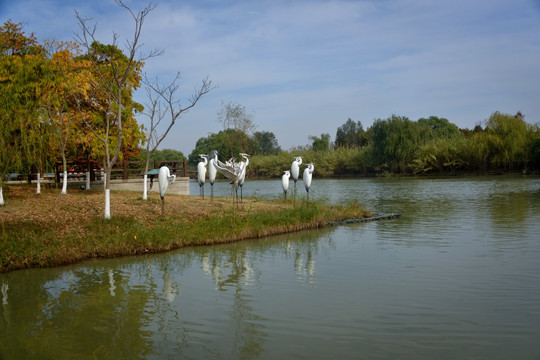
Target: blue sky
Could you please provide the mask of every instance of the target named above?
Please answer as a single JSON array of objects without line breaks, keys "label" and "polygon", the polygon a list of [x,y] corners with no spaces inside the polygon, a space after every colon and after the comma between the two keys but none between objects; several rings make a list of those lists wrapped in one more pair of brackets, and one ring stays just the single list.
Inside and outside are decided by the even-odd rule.
[{"label": "blue sky", "polygon": [[[189,155],[198,139],[223,129],[216,119],[223,102],[240,103],[252,114],[258,131],[273,131],[283,149],[309,144],[308,136],[329,133],[334,140],[337,128],[350,118],[368,127],[378,118],[384,119],[393,114],[405,116],[412,120],[433,115],[446,118],[460,127],[472,128],[496,111],[513,114],[520,110],[528,123],[540,122],[540,0],[439,0],[318,1],[296,0],[219,1],[215,0],[161,0],[143,24],[143,50],[165,49],[163,56],[148,60],[144,71],[164,83],[170,81],[179,70],[182,75],[181,96],[184,102],[207,74],[217,88],[203,98],[196,107],[184,115],[160,147],[178,149]],[[132,35],[133,23],[128,13],[112,0],[0,0],[0,21],[23,22],[25,33],[34,32],[39,40],[51,39],[72,40],[74,33],[80,33],[75,16],[75,9],[82,16],[96,19],[99,40],[111,44],[113,31],[120,35],[122,41]],[[133,10],[140,10],[150,2],[140,0],[124,0]],[[138,100],[144,103],[144,90],[139,90]]]}]

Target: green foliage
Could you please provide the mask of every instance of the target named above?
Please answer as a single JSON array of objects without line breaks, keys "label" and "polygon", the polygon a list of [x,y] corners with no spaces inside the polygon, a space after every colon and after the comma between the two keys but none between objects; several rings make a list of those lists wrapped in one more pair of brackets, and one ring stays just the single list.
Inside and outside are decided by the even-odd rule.
[{"label": "green foliage", "polygon": [[[67,43],[40,45],[34,35],[25,36],[21,25],[7,21],[0,29],[0,127],[0,174],[14,171],[35,172],[58,160],[64,151],[71,157],[102,159],[106,151],[102,140],[107,139],[109,147],[117,148],[122,141],[120,160],[124,155],[130,157],[138,153],[143,136],[141,127],[136,123],[134,112],[142,110],[141,106],[132,100],[133,92],[139,85],[142,63],[129,60],[115,45],[106,45],[95,42],[89,47],[87,55],[81,56],[73,44]],[[118,69],[125,68],[129,63],[133,70],[124,78]],[[86,64],[88,59],[96,59],[93,75]],[[108,81],[108,85],[100,88],[96,84],[105,85],[99,81]],[[73,141],[68,139],[70,133],[76,134]],[[118,124],[122,119],[122,134]]]},{"label": "green foliage", "polygon": [[530,166],[536,169],[540,169],[540,130],[538,125],[530,125],[529,127],[527,144],[526,148],[526,152],[529,156]]},{"label": "green foliage", "polygon": [[[0,169],[0,173],[4,175],[14,169],[21,169],[28,171],[34,166],[41,165],[47,138],[44,132],[46,128],[41,121],[43,113],[40,101],[40,95],[47,84],[44,77],[46,60],[44,48],[39,44],[32,33],[29,37],[23,33],[21,24],[17,24],[7,21],[0,29]],[[0,179],[0,187],[2,182],[3,175]]]},{"label": "green foliage", "polygon": [[315,151],[324,151],[329,150],[330,146],[330,135],[327,133],[322,133],[320,137],[314,136],[309,136],[309,139],[313,141],[312,145],[312,149]]},{"label": "green foliage", "polygon": [[261,132],[254,132],[254,139],[256,142],[256,146],[255,150],[253,154],[262,155],[274,155],[280,153],[281,149],[276,138],[274,132],[263,131]]},{"label": "green foliage", "polygon": [[207,154],[213,150],[217,150],[220,159],[225,159],[236,158],[238,154],[244,152],[244,153],[253,154],[256,148],[256,143],[254,139],[249,137],[242,131],[229,128],[218,133],[213,133],[204,138],[200,138],[197,142],[195,148],[188,157],[188,162],[193,165],[197,164],[200,160],[199,154]]},{"label": "green foliage", "polygon": [[[155,150],[152,154],[150,160],[152,161],[156,160],[157,161],[178,160],[182,160],[184,158],[184,154],[180,151],[178,150],[168,149],[165,149],[161,150]],[[142,161],[147,158],[146,157],[146,150],[142,150],[140,155],[136,158]]]},{"label": "green foliage", "polygon": [[430,135],[437,138],[442,137],[450,137],[457,136],[461,135],[459,129],[455,124],[451,123],[445,118],[440,118],[436,116],[431,116],[428,118],[421,118],[418,120],[418,124],[426,127],[432,130],[431,132],[428,132]]},{"label": "green foliage", "polygon": [[362,147],[366,145],[368,140],[365,132],[360,121],[359,120],[356,124],[353,120],[349,118],[346,123],[337,129],[335,143],[335,147]]},{"label": "green foliage", "polygon": [[[338,175],[355,174],[368,174],[369,170],[368,162],[369,156],[367,148],[337,148],[339,149],[324,151],[315,151],[310,149],[287,151],[283,151],[276,155],[264,156],[253,156],[250,160],[250,164],[247,169],[247,177],[274,178],[282,177],[284,170],[290,170],[292,162],[297,155],[303,158],[303,164],[314,163],[315,167],[314,177],[330,177]],[[301,168],[305,167],[302,164]]]},{"label": "green foliage", "polygon": [[417,153],[417,157],[413,161],[413,168],[416,173],[434,173],[439,174],[450,173],[454,173],[455,170],[463,168],[466,164],[462,150],[466,141],[463,136],[455,136],[450,138],[442,137],[436,138],[421,147]]},{"label": "green foliage", "polygon": [[423,129],[418,123],[411,121],[406,117],[394,115],[384,120],[377,119],[371,128],[371,138],[372,146],[371,150],[372,158],[375,166],[383,167],[387,167],[390,172],[397,173],[406,173],[415,157],[416,152],[423,142],[422,139],[426,137],[422,135]]},{"label": "green foliage", "polygon": [[274,155],[256,155],[251,157],[249,165],[247,168],[247,177],[275,178],[283,176],[283,170],[290,170],[290,167],[293,160],[293,155],[287,151],[283,151]]},{"label": "green foliage", "polygon": [[[269,156],[256,156],[251,159],[248,169],[248,176],[268,178],[281,176],[284,170],[288,170],[295,156],[301,156],[305,163],[311,162],[315,164],[315,177],[325,177],[351,175],[370,175],[390,173],[395,174],[453,174],[459,171],[487,172],[492,171],[538,171],[540,167],[540,133],[538,125],[527,124],[519,113],[514,116],[501,114],[496,111],[487,122],[484,130],[479,124],[473,130],[459,129],[446,119],[433,116],[414,122],[405,117],[393,115],[385,120],[378,119],[365,133],[366,145],[362,147],[348,146],[338,146],[334,149],[301,148]],[[340,134],[346,134],[357,125],[351,120],[341,127]],[[319,137],[311,137],[316,141],[321,141]],[[344,145],[348,142],[339,142]]]},{"label": "green foliage", "polygon": [[490,162],[492,155],[490,144],[494,142],[493,135],[483,132],[475,132],[474,135],[467,140],[463,149],[463,156],[466,161],[469,170],[474,170],[484,172],[488,170],[490,166]]},{"label": "green foliage", "polygon": [[523,167],[527,162],[525,150],[526,150],[527,134],[528,130],[525,121],[519,116],[513,116],[494,112],[488,120],[486,126],[486,133],[490,135],[490,148],[492,152],[491,160],[493,165],[508,170],[512,170],[516,167]]}]

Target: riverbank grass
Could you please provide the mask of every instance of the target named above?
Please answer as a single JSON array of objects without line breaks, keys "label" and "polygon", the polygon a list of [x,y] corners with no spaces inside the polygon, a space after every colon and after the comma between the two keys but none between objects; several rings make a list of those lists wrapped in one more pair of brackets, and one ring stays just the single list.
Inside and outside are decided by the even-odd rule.
[{"label": "riverbank grass", "polygon": [[353,202],[343,206],[331,205],[318,202],[267,200],[248,198],[233,208],[231,198],[204,198],[189,196],[167,195],[165,199],[165,213],[161,216],[161,198],[156,194],[144,202],[141,194],[133,192],[113,192],[111,198],[111,220],[103,219],[104,196],[102,191],[70,190],[67,195],[61,195],[57,189],[42,189],[42,194],[35,194],[34,186],[11,186],[5,193],[6,204],[1,207],[0,272],[31,267],[49,267],[78,262],[86,259],[161,252],[187,246],[218,244],[256,238],[306,229],[324,227],[330,222],[354,218],[370,217],[372,213]]}]

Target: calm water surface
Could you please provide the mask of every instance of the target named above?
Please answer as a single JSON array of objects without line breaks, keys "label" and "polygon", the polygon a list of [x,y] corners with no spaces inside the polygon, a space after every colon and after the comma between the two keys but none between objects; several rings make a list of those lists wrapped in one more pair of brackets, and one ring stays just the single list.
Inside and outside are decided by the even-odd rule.
[{"label": "calm water surface", "polygon": [[[184,249],[165,254],[94,261],[62,268],[23,270],[0,275],[0,359],[53,359],[76,358],[121,359],[205,358],[226,359],[326,358],[377,359],[540,359],[540,177],[479,177],[447,179],[394,179],[316,180],[312,186],[312,198],[340,202],[356,199],[373,211],[402,213],[400,219],[335,227],[219,246]],[[280,181],[246,181],[243,195],[270,198],[281,196]],[[230,194],[229,184],[223,182],[215,185],[216,196]],[[298,181],[299,196],[304,196],[303,183]],[[199,189],[194,182],[190,192],[197,196]]]}]

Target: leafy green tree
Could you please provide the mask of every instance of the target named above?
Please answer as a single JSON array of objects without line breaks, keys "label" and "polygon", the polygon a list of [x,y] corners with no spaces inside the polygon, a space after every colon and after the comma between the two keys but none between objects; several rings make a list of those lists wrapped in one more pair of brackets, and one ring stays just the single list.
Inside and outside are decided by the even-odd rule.
[{"label": "leafy green tree", "polygon": [[376,120],[370,129],[371,139],[372,144],[371,151],[374,167],[385,167],[391,172],[395,172],[406,173],[415,156],[418,149],[422,144],[422,130],[419,124],[408,119],[407,117],[393,115],[385,120],[379,119]]},{"label": "leafy green tree", "polygon": [[423,145],[418,149],[416,157],[413,161],[413,167],[416,173],[437,173],[442,174],[449,173],[453,173],[458,169],[465,167],[466,163],[462,150],[464,148],[466,140],[464,136],[455,136],[451,137],[442,137],[436,138]]},{"label": "leafy green tree", "polygon": [[330,135],[327,133],[322,133],[320,137],[314,136],[309,136],[309,138],[312,142],[312,149],[315,151],[326,151],[330,149]]},{"label": "leafy green tree", "polygon": [[213,150],[217,150],[220,158],[227,160],[231,158],[237,158],[239,153],[246,153],[250,154],[254,153],[257,145],[254,139],[250,137],[242,131],[229,128],[218,133],[213,133],[203,138],[198,139],[195,149],[191,153],[188,158],[188,162],[193,165],[198,163],[200,159],[199,154],[207,154]]},{"label": "leafy green tree", "polygon": [[440,137],[446,137],[459,136],[461,133],[458,127],[444,118],[440,118],[436,116],[431,116],[428,118],[421,118],[418,120],[418,124],[426,127],[432,130],[432,135],[437,138]]},{"label": "leafy green tree", "polygon": [[33,33],[28,36],[22,31],[22,25],[7,21],[0,29],[0,162],[0,205],[4,203],[1,189],[6,175],[9,171],[25,169],[29,173],[33,166],[40,166],[47,137],[42,133],[45,129],[40,122],[43,114],[40,102],[40,94],[46,84],[44,80],[45,52],[43,46],[39,45]]},{"label": "leafy green tree", "polygon": [[529,139],[527,148],[532,167],[536,169],[536,170],[540,170],[540,131],[538,125],[532,125],[529,132]]},{"label": "leafy green tree", "polygon": [[258,132],[260,131],[254,133],[254,138],[257,144],[254,154],[261,155],[273,155],[278,154],[281,150],[275,135],[273,132],[264,131]]},{"label": "leafy green tree", "polygon": [[75,138],[81,138],[83,132],[77,124],[81,122],[81,117],[77,111],[74,101],[77,95],[84,93],[87,86],[86,76],[82,74],[88,71],[89,62],[75,58],[79,55],[77,45],[73,43],[66,43],[52,42],[47,45],[48,55],[46,78],[49,85],[47,89],[42,95],[43,107],[46,111],[45,123],[50,127],[52,136],[55,140],[54,148],[60,152],[63,166],[63,183],[61,194],[67,194],[67,154],[75,148]]},{"label": "leafy green tree", "polygon": [[466,161],[468,170],[485,172],[490,168],[491,164],[492,153],[490,144],[493,143],[493,135],[483,131],[478,132],[474,132],[472,136],[468,138],[462,151],[463,153],[463,157]]},{"label": "leafy green tree", "polygon": [[347,122],[337,129],[335,143],[336,147],[344,147],[348,148],[357,147],[361,147],[365,146],[367,142],[367,138],[364,130],[360,121],[355,123],[352,119],[348,118]]},{"label": "leafy green tree", "polygon": [[[160,161],[177,160],[181,160],[184,158],[184,154],[181,151],[172,149],[165,149],[161,150],[155,150],[152,154],[150,158],[153,161]],[[144,151],[143,149],[142,156],[144,158],[146,158]]]},{"label": "leafy green tree", "polygon": [[486,124],[486,132],[492,136],[490,146],[492,150],[492,161],[494,165],[504,168],[506,170],[511,170],[518,166],[524,167],[527,162],[525,150],[527,141],[527,125],[520,115],[513,116],[496,112],[491,115]]},{"label": "leafy green tree", "polygon": [[[245,106],[231,102],[225,104],[222,100],[222,107],[218,112],[217,117],[217,121],[221,123],[225,132],[217,134],[221,139],[220,143],[223,147],[223,152],[219,152],[220,156],[224,156],[229,158],[238,156],[237,150],[241,148],[240,152],[245,152],[251,155],[255,149],[254,141],[249,139],[249,137],[253,132],[256,127],[253,121],[254,117],[253,113],[247,113]],[[238,136],[229,136],[232,134],[238,134]],[[190,157],[190,161],[194,161],[191,157]]]}]

